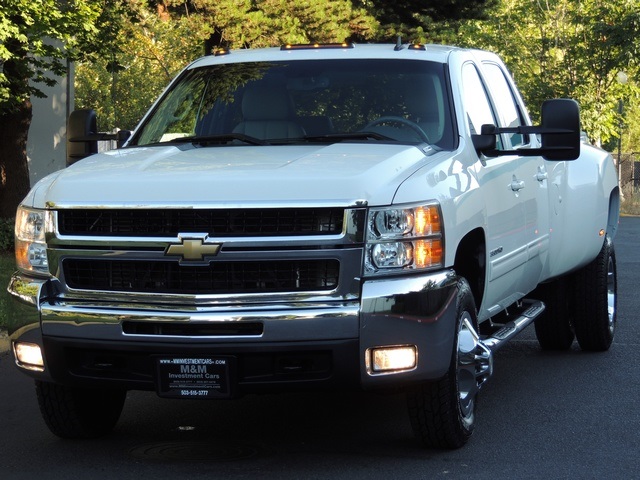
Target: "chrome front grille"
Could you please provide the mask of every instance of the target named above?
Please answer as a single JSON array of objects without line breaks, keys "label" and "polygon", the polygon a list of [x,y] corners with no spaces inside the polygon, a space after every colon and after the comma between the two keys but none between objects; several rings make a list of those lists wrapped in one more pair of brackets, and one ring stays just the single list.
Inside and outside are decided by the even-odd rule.
[{"label": "chrome front grille", "polygon": [[52,274],[60,279],[64,294],[69,298],[103,299],[103,292],[113,292],[110,298],[126,301],[145,302],[160,295],[171,303],[191,302],[194,296],[196,303],[239,302],[244,298],[252,302],[267,295],[273,300],[333,299],[341,300],[359,297],[359,283],[352,281],[361,276],[366,216],[366,209],[362,206],[355,207],[213,208],[124,208],[110,209],[101,207],[61,208],[55,212],[55,232],[47,238],[49,259]]}]

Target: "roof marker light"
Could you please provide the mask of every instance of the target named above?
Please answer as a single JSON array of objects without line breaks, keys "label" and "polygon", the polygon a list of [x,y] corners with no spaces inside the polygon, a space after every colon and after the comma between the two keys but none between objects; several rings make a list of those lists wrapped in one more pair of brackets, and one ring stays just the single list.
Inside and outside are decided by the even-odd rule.
[{"label": "roof marker light", "polygon": [[301,44],[287,44],[280,47],[281,51],[292,50],[320,49],[350,49],[355,47],[352,43],[344,42],[341,43],[323,43]]}]

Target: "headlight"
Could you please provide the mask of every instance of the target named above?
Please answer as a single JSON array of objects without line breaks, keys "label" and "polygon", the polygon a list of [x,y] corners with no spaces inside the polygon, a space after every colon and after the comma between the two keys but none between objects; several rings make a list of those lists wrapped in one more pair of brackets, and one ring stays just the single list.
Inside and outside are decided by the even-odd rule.
[{"label": "headlight", "polygon": [[28,273],[48,273],[47,246],[45,240],[46,225],[48,216],[44,210],[31,209],[20,206],[17,211],[15,229],[15,250],[17,267],[21,270]]},{"label": "headlight", "polygon": [[444,256],[444,250],[440,211],[438,204],[421,205],[390,208],[370,209],[367,230],[367,250],[365,262],[365,274],[391,273],[406,270],[442,268]]}]

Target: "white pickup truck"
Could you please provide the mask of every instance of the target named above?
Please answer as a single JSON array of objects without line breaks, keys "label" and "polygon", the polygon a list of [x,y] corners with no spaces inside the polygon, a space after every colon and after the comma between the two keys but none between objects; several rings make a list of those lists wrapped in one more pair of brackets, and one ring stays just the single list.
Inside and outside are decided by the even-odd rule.
[{"label": "white pickup truck", "polygon": [[[607,350],[613,340],[616,318],[616,271],[613,241],[618,225],[620,195],[612,156],[580,141],[579,108],[571,99],[550,100],[541,107],[541,126],[533,126],[515,85],[500,58],[490,53],[442,45],[293,45],[261,50],[221,51],[193,62],[173,81],[119,150],[87,157],[41,180],[18,207],[16,226],[17,271],[8,287],[14,301],[11,337],[17,367],[34,378],[42,416],[53,433],[64,438],[93,437],[109,432],[118,420],[128,390],[151,390],[166,398],[231,399],[245,394],[322,389],[406,390],[410,420],[419,441],[430,447],[455,448],[464,445],[474,430],[477,394],[493,371],[493,352],[532,322],[542,349],[569,349],[575,338],[582,350]],[[93,113],[82,110],[69,121],[70,153],[74,160],[94,151]]]}]

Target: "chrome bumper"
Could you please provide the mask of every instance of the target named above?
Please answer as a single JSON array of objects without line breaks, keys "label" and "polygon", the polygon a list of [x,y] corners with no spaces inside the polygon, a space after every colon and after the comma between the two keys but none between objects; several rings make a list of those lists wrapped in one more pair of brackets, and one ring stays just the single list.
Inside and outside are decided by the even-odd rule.
[{"label": "chrome bumper", "polygon": [[[33,279],[19,274],[14,275],[8,289],[14,299],[12,328],[9,332],[12,341],[26,341],[40,345],[44,349],[45,369],[40,378],[51,378],[67,368],[61,355],[65,346],[97,349],[114,352],[150,347],[148,354],[188,349],[190,353],[222,351],[233,354],[235,348],[246,353],[254,349],[260,352],[297,349],[306,351],[335,349],[343,352],[333,360],[333,371],[359,371],[360,386],[367,388],[399,386],[412,382],[441,377],[450,364],[455,330],[455,314],[452,301],[455,295],[456,276],[452,270],[427,275],[362,281],[361,298],[357,300],[307,304],[271,304],[211,307],[76,301],[57,295],[56,280]],[[263,327],[260,333],[228,335],[187,335],[156,333],[146,330],[141,333],[127,333],[122,325],[132,324],[182,325],[259,324]],[[370,369],[371,350],[378,347],[414,345],[418,353],[417,367],[408,371],[377,374]],[[58,346],[55,355],[47,350],[47,339]],[[351,353],[343,354],[347,348]]]}]

